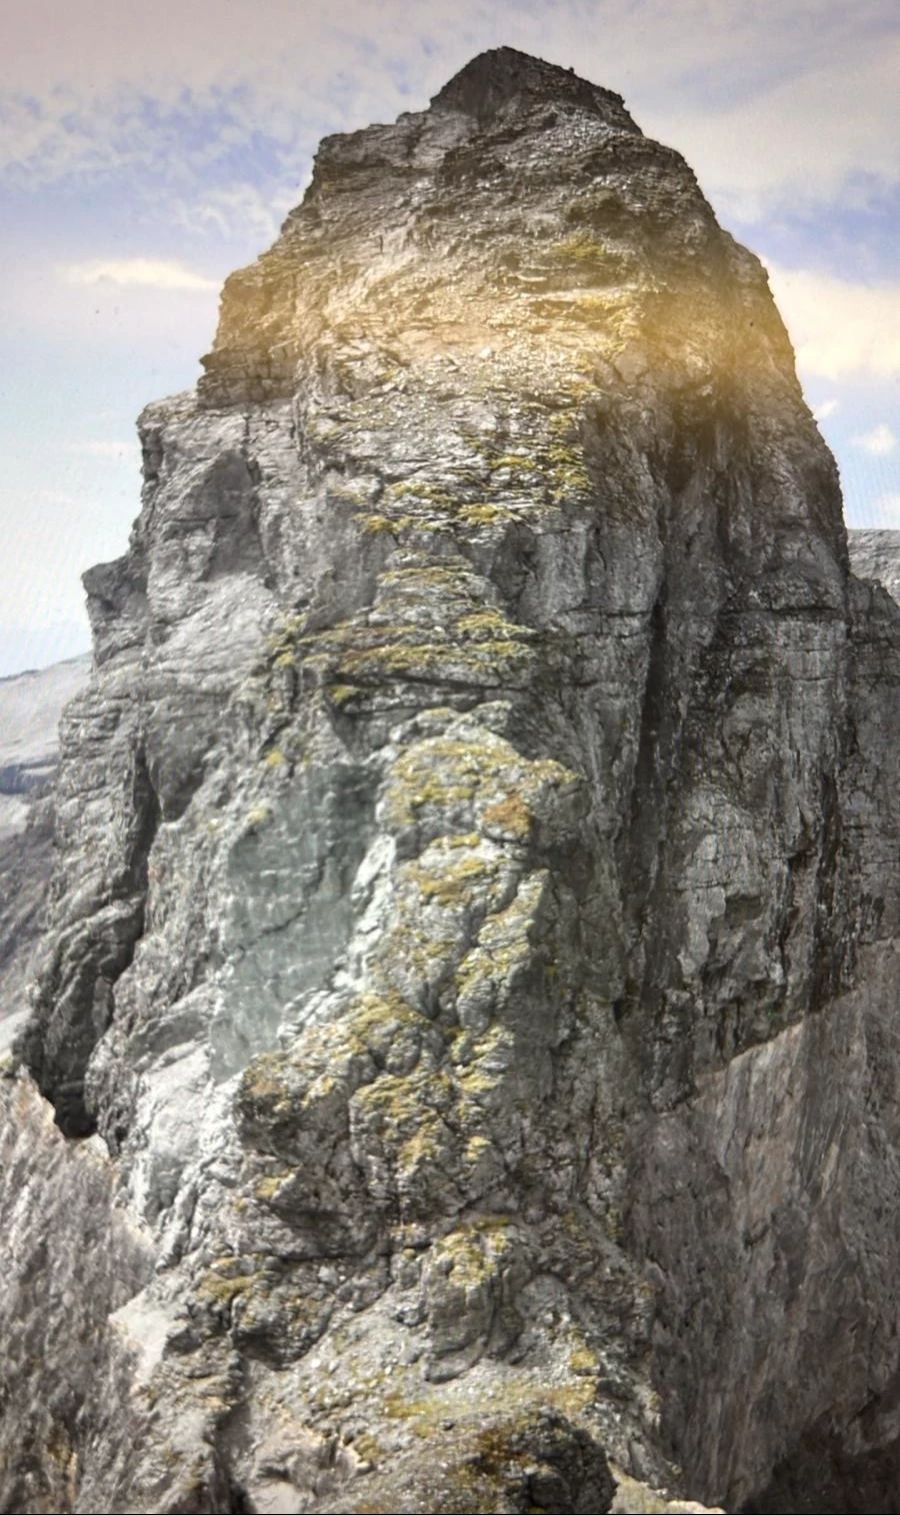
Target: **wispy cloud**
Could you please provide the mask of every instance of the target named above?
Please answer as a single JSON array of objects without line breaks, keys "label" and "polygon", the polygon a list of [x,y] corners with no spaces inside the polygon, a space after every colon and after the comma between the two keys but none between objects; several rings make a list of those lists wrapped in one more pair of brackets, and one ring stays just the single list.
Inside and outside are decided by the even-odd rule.
[{"label": "wispy cloud", "polygon": [[[684,151],[713,195],[725,195],[746,216],[760,216],[777,201],[831,199],[855,177],[864,175],[870,191],[900,183],[896,113],[900,39],[892,0],[855,0],[852,7],[798,0],[786,7],[777,0],[686,0],[674,7],[662,0],[605,0],[600,23],[596,0],[436,0],[415,10],[405,1],[333,0],[193,0],[158,0],[152,8],[132,0],[95,0],[63,7],[55,0],[10,0],[0,80],[7,102],[0,166],[34,180],[127,167],[165,171],[173,184],[185,165],[184,141],[191,140],[190,166],[237,157],[255,142],[295,171],[322,131],[356,127],[423,104],[472,53],[503,42],[539,53],[622,91],[641,122]],[[185,133],[183,124],[205,120],[217,129]]]},{"label": "wispy cloud", "polygon": [[302,195],[294,178],[290,181],[262,187],[249,181],[234,182],[209,191],[196,200],[180,198],[172,204],[173,221],[189,230],[207,234],[212,232],[227,240],[236,234],[251,237],[262,246],[274,240],[286,215],[298,202]]},{"label": "wispy cloud", "polygon": [[837,411],[840,403],[838,399],[834,398],[829,398],[817,406],[813,409],[813,414],[816,420],[819,421],[827,419]]},{"label": "wispy cloud", "polygon": [[[792,211],[842,199],[868,203],[900,184],[900,122],[896,81],[900,67],[900,34],[895,21],[893,34],[878,33],[877,24],[825,52],[814,46],[803,60],[785,58],[749,93],[714,110],[702,93],[671,109],[664,123],[655,113],[654,124],[687,157],[719,207],[746,222],[764,220],[780,209]],[[779,53],[778,43],[768,55],[764,31],[766,6],[752,7],[760,24],[755,46],[773,59]],[[836,5],[818,18],[826,34],[833,30],[839,14]],[[801,7],[785,7],[787,25]],[[887,6],[881,8],[884,21],[888,18]]]},{"label": "wispy cloud", "polygon": [[218,289],[219,283],[195,272],[176,261],[159,259],[134,257],[125,259],[95,260],[65,265],[61,271],[66,282],[78,285],[112,285],[124,288],[149,288],[164,291],[209,291]]},{"label": "wispy cloud", "polygon": [[876,456],[887,456],[895,450],[898,444],[898,438],[889,425],[885,423],[879,423],[868,432],[853,436],[851,440],[854,445]]},{"label": "wispy cloud", "polygon": [[900,374],[900,284],[867,285],[804,269],[788,269],[767,265],[775,298],[794,343],[799,367],[806,374],[836,380],[848,375],[881,379]]}]

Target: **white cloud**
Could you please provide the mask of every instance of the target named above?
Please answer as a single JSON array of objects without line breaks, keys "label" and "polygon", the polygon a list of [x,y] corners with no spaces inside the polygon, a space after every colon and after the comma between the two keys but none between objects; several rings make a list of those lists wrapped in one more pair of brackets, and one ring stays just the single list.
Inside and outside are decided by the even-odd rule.
[{"label": "white cloud", "polygon": [[799,369],[805,374],[836,380],[850,375],[880,379],[900,374],[900,284],[862,284],[809,270],[781,268],[770,264],[768,270],[773,292],[795,348]]},{"label": "white cloud", "polygon": [[875,456],[886,456],[895,450],[898,444],[898,438],[891,428],[885,423],[879,423],[869,432],[856,435],[851,439],[854,445],[867,451]]},{"label": "white cloud", "polygon": [[196,202],[180,198],[172,207],[173,220],[188,230],[204,233],[213,231],[226,240],[234,235],[249,236],[263,247],[274,240],[286,215],[302,199],[301,191],[294,180],[271,188],[267,192],[251,182],[239,182],[211,190]]},{"label": "white cloud", "polygon": [[819,422],[828,418],[838,410],[840,402],[835,398],[829,398],[813,409],[814,418]]},{"label": "white cloud", "polygon": [[61,271],[66,282],[79,285],[112,285],[124,288],[142,287],[165,291],[207,291],[219,289],[219,283],[194,272],[179,262],[171,260],[135,257],[126,259],[96,260],[66,265]]}]

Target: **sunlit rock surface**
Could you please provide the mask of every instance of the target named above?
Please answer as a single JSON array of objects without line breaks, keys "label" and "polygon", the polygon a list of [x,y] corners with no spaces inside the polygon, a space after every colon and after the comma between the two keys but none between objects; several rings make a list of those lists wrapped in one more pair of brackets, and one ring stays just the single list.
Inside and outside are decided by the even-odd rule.
[{"label": "sunlit rock surface", "polygon": [[476,58],[421,112],[322,143],[311,186],[271,251],[225,284],[218,336],[198,390],[143,412],[144,500],[127,555],[86,575],[97,672],[67,714],[57,798],[58,866],[31,1021],[18,1049],[65,1136],[49,1126],[23,1071],[11,1086],[10,1122],[44,1122],[6,1205],[54,1240],[41,1266],[3,1215],[20,1366],[0,1431],[0,1508],[9,1511],[599,1511],[618,1508],[896,1510],[896,1059],[900,611],[880,586],[851,578],[836,470],[797,385],[790,346],[758,260],[723,233],[683,159],[642,136],[616,95],[505,48]]}]

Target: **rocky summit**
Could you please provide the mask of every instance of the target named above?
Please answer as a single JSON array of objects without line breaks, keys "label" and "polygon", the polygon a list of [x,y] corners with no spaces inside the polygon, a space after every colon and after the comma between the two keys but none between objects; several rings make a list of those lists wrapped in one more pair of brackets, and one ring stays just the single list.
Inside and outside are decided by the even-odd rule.
[{"label": "rocky summit", "polygon": [[880,1512],[900,1510],[897,1310],[900,610],[873,574],[851,576],[837,472],[796,381],[792,351],[759,261],[721,229],[683,158],[641,134],[617,94],[505,47],[474,59],[420,112],[321,143],[310,188],[269,252],[225,283],[217,338],[196,391],[149,406],[140,419],[145,489],[127,554],[85,575],[96,653],[91,683],[67,710],[55,804],[57,856],[30,1015],[3,1084],[0,1509],[7,1512],[587,1512],[677,1509]]}]

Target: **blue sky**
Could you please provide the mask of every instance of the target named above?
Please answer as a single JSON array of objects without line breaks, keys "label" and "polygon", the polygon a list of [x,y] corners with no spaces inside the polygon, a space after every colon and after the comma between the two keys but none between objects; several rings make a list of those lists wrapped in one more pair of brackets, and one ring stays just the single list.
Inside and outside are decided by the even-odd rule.
[{"label": "blue sky", "polygon": [[895,0],[786,0],[557,0],[419,0],[155,0],[0,0],[0,481],[0,675],[83,651],[89,643],[79,575],[90,564],[122,553],[140,500],[134,419],[146,401],[192,386],[213,337],[220,281],[267,246],[306,184],[318,138],[420,107],[474,53],[502,42],[548,58],[620,92],[642,129],[685,153],[723,224],[765,259],[797,352],[801,381],[841,468],[849,524],[900,526],[900,24]]}]

